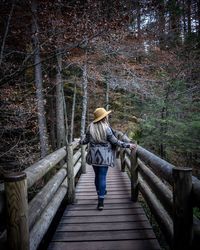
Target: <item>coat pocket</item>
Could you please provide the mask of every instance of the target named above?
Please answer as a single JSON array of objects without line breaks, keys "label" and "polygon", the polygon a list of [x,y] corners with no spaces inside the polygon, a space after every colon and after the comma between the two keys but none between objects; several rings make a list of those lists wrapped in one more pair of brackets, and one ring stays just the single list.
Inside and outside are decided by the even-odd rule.
[{"label": "coat pocket", "polygon": [[86,157],[86,162],[90,165],[97,165],[101,166],[102,165],[106,165],[110,166],[113,165],[114,158],[113,155],[112,149],[109,147],[100,146],[96,146],[94,147],[90,147]]}]

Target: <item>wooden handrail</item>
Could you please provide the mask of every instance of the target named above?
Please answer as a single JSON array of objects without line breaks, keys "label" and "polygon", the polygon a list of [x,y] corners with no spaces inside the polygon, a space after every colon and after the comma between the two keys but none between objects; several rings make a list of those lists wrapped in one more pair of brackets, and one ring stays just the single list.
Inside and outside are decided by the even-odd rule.
[{"label": "wooden handrail", "polygon": [[24,171],[27,175],[27,180],[28,188],[30,188],[32,186],[39,180],[48,172],[58,163],[66,156],[66,150],[64,146],[63,148],[59,149],[42,159],[38,162],[29,167]]},{"label": "wooden handrail", "polygon": [[152,213],[155,217],[168,242],[171,246],[173,238],[173,224],[172,219],[168,214],[164,208],[161,203],[157,198],[156,196],[151,190],[148,185],[141,176],[139,173],[139,188]]},{"label": "wooden handrail", "polygon": [[[131,162],[137,158],[139,175],[139,178],[134,181],[139,183],[139,189],[142,193],[144,197],[162,230],[172,248],[177,249],[189,249],[192,244],[192,231],[194,228],[194,240],[193,244],[197,244],[196,242],[200,243],[200,220],[193,218],[194,223],[192,230],[192,207],[196,206],[200,208],[200,181],[195,176],[191,177],[189,182],[189,177],[185,177],[185,181],[183,181],[183,176],[189,171],[191,175],[191,169],[181,168],[177,168],[171,164],[162,159],[140,146],[137,146],[136,157],[133,158],[130,149],[120,149],[122,171],[125,171],[125,167],[129,168],[131,183],[133,180],[133,175],[137,176],[135,171],[133,170]],[[125,135],[120,132],[115,131],[119,139],[130,143],[130,139]],[[136,192],[135,186],[133,182],[131,192]],[[184,240],[180,240],[180,235],[184,235]],[[174,175],[175,172],[179,174]],[[185,216],[180,215],[184,213]],[[184,219],[186,215],[187,219]]]},{"label": "wooden handrail", "polygon": [[163,179],[167,181],[171,184],[172,184],[172,170],[174,167],[173,165],[160,158],[152,153],[145,149],[140,146],[137,146],[137,153],[138,157],[142,160],[148,165]]},{"label": "wooden handrail", "polygon": [[159,177],[157,177],[139,158],[138,160],[139,168],[139,172],[144,180],[146,181],[154,193],[156,193],[156,195],[163,205],[163,206],[168,213],[172,218],[173,214],[173,198],[172,193],[168,186],[167,186],[161,181]]},{"label": "wooden handrail", "polygon": [[[18,241],[17,242],[21,241],[21,245],[25,245],[19,249],[26,250],[31,249],[32,250],[36,250],[48,228],[60,205],[64,198],[67,196],[68,202],[73,202],[75,197],[73,195],[75,182],[74,179],[80,170],[83,163],[82,158],[86,156],[84,151],[84,156],[80,155],[83,153],[79,146],[79,142],[75,141],[65,147],[61,148],[50,154],[36,163],[26,169],[25,169],[24,173],[20,173],[20,175],[27,176],[26,181],[27,185],[26,190],[31,187],[39,180],[43,177],[56,166],[59,162],[63,162],[66,156],[67,161],[55,174],[46,184],[40,191],[29,203],[27,208],[25,208],[26,211],[20,211],[20,214],[26,213],[28,216],[23,217],[24,225],[28,226],[28,234],[30,230],[30,249],[27,244],[27,237],[24,236],[19,233]],[[9,208],[12,212],[12,207],[14,203],[10,203],[9,188],[8,181],[4,184],[6,184],[6,188],[5,192],[7,199],[6,199],[9,203]],[[3,198],[4,192],[2,191],[0,196],[1,200],[0,212],[3,212],[4,199]],[[8,234],[8,242],[15,242],[15,236],[13,232],[12,234]],[[12,223],[16,222],[14,217],[11,221],[12,221],[10,228],[12,228]],[[21,224],[22,219],[20,216],[17,222]],[[75,154],[72,152],[79,147]],[[22,242],[22,237],[24,237],[24,241]],[[26,198],[22,198],[21,201]],[[6,220],[9,221],[10,218]]]},{"label": "wooden handrail", "polygon": [[67,174],[66,169],[62,168],[56,173],[42,189],[30,202],[29,205],[29,226],[30,230],[31,230],[36,221],[42,213],[45,208],[53,197],[60,186]]},{"label": "wooden handrail", "polygon": [[[176,168],[171,164],[161,159],[157,156],[138,145],[135,153],[128,149],[124,149],[118,150],[122,164],[122,171],[125,171],[125,167],[129,168],[131,183],[131,199],[137,202],[138,191],[138,187],[143,195],[151,210],[169,242],[174,248],[181,247],[190,247],[191,243],[192,217],[192,206],[200,207],[200,181],[194,177],[187,177],[186,173],[191,170]],[[62,201],[66,197],[72,204],[75,200],[75,177],[79,171],[85,173],[85,146],[78,147],[80,142],[76,141],[66,147],[57,150],[31,166],[24,171],[27,176],[27,188],[31,187],[40,179],[44,176],[66,157],[67,162],[60,169],[48,182],[43,188],[28,204],[29,208],[26,212],[29,216],[30,246],[31,250],[35,250],[43,237],[48,228]],[[180,216],[180,212],[176,212],[178,208],[187,215],[187,233],[190,237],[185,237],[184,244],[180,243],[179,236],[183,229],[184,221],[184,216]],[[194,217],[194,241],[196,242],[200,235],[200,221]],[[0,192],[0,213],[3,213],[4,207],[4,192]],[[116,132],[119,139],[130,143],[130,138],[120,132]],[[181,183],[183,176],[188,183]],[[9,192],[6,191],[7,200],[9,201]],[[28,219],[24,224],[26,228]],[[19,241],[22,239],[19,236]],[[13,242],[13,239],[8,240]]]},{"label": "wooden handrail", "polygon": [[38,247],[43,237],[47,231],[58,209],[60,205],[67,193],[67,178],[66,178],[52,199],[43,212],[40,217],[34,225],[31,231],[30,232],[30,250],[36,250]]},{"label": "wooden handrail", "polygon": [[82,165],[81,160],[81,159],[75,164],[74,169],[74,176],[76,176],[80,170]]},{"label": "wooden handrail", "polygon": [[72,142],[71,145],[72,146],[72,150],[75,150],[79,145],[79,140],[76,140]]},{"label": "wooden handrail", "polygon": [[79,149],[73,156],[73,165],[75,165],[80,158],[81,156],[81,149]]}]

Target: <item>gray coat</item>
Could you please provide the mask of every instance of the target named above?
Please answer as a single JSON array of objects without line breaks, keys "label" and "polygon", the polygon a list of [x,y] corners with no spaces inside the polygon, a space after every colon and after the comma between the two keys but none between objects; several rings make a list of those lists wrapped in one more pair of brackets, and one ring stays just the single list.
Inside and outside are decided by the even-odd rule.
[{"label": "gray coat", "polygon": [[86,158],[86,162],[91,165],[100,166],[114,166],[115,156],[115,150],[116,146],[117,146],[125,148],[129,148],[131,144],[120,141],[116,138],[111,128],[108,128],[106,132],[107,132],[107,141],[100,143],[95,143],[88,130],[85,137],[80,143],[83,144],[89,144],[88,152]]}]

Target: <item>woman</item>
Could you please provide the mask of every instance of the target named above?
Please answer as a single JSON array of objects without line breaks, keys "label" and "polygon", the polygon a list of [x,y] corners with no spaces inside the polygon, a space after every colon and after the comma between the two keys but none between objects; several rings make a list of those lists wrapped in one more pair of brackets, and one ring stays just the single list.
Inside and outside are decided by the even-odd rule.
[{"label": "woman", "polygon": [[125,148],[129,148],[133,149],[136,148],[136,144],[126,143],[121,141],[116,138],[108,122],[108,116],[112,111],[107,111],[103,108],[97,108],[94,112],[94,120],[88,127],[85,138],[81,140],[81,144],[89,144],[89,148],[88,153],[86,157],[86,160],[88,164],[92,165],[95,173],[95,185],[98,197],[98,203],[97,210],[103,210],[104,204],[104,197],[107,193],[106,188],[106,177],[109,166],[113,166],[114,162],[114,156],[113,147],[117,146]]}]

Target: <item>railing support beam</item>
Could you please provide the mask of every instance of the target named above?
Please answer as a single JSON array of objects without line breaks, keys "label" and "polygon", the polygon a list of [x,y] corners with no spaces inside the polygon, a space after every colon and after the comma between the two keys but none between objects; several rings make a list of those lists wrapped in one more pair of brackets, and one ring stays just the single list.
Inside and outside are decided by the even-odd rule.
[{"label": "railing support beam", "polygon": [[138,195],[139,191],[138,186],[138,168],[137,155],[136,150],[132,150],[131,153],[130,157],[131,165],[131,200],[135,202],[138,200]]},{"label": "railing support beam", "polygon": [[86,145],[81,145],[81,173],[85,174],[86,172]]},{"label": "railing support beam", "polygon": [[125,157],[126,153],[125,155],[125,149],[121,149],[120,152],[121,167],[121,171],[124,172],[125,172],[126,163],[125,162]]},{"label": "railing support beam", "polygon": [[67,172],[68,182],[68,186],[67,199],[69,203],[74,203],[75,201],[75,187],[74,174],[73,157],[73,149],[71,144],[67,145]]},{"label": "railing support beam", "polygon": [[174,230],[173,249],[176,250],[180,249],[182,250],[186,250],[191,249],[192,241],[193,229],[192,231],[193,223],[193,216],[191,196],[192,188],[192,169],[190,168],[175,168],[172,170],[173,180],[173,212]]},{"label": "railing support beam", "polygon": [[14,173],[6,174],[4,179],[5,183],[6,204],[7,212],[7,235],[8,249],[13,250],[29,250],[29,234],[28,215],[28,211],[27,188],[27,183],[26,174],[22,172],[18,173]]}]

